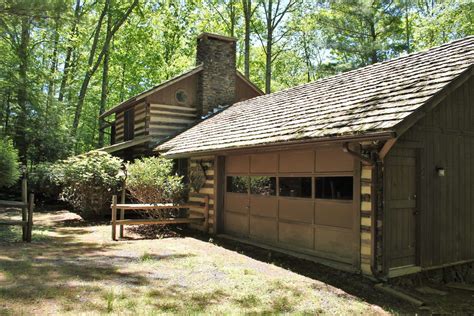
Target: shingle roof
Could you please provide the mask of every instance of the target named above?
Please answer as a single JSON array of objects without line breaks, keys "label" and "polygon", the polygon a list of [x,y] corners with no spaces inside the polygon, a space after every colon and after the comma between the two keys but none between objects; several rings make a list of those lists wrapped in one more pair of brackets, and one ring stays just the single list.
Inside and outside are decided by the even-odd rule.
[{"label": "shingle roof", "polygon": [[258,97],[234,104],[225,110],[203,121],[159,146],[157,150],[166,151],[166,155],[173,155],[261,145],[273,143],[282,143],[296,140],[349,135],[361,135],[394,130],[398,124],[423,105],[462,73],[471,68],[474,63],[474,35],[429,50],[415,53],[384,62],[378,63],[275,93]]},{"label": "shingle roof", "polygon": [[199,65],[192,68],[170,79],[163,82],[132,97],[110,109],[99,116],[100,117],[106,117],[117,112],[122,111],[128,107],[134,104],[138,101],[143,99],[149,95],[179,81],[203,70],[203,65]]}]

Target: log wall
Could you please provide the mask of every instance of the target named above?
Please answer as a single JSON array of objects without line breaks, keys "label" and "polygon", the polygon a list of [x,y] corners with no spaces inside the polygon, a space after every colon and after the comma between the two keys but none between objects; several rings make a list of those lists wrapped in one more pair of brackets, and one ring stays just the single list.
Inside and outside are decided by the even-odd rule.
[{"label": "log wall", "polygon": [[215,161],[213,156],[208,156],[204,157],[194,157],[189,159],[190,168],[189,169],[199,163],[204,167],[206,178],[204,186],[197,193],[191,189],[189,196],[189,203],[195,206],[190,208],[190,216],[204,216],[207,214],[203,214],[204,208],[203,209],[205,195],[209,196],[209,212],[207,221],[204,222],[204,225],[196,224],[191,225],[191,227],[203,231],[210,233],[214,233],[215,213],[215,198],[214,187]]}]

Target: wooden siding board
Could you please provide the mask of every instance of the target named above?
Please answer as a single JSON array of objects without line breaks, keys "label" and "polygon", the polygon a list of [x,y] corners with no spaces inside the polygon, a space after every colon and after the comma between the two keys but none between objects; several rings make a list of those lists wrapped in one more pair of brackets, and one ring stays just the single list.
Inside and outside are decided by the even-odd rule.
[{"label": "wooden siding board", "polygon": [[[400,138],[401,142],[411,141],[422,143],[423,147],[420,153],[421,178],[419,194],[420,256],[420,266],[425,267],[431,267],[466,260],[474,259],[474,238],[472,230],[474,226],[474,208],[473,203],[474,181],[474,160],[472,156],[474,152],[474,128],[473,103],[474,78],[471,77],[461,86],[450,94],[435,108]],[[438,177],[435,170],[437,166],[446,168],[446,177]],[[390,153],[400,150],[400,145],[396,144]],[[386,170],[386,176],[391,171]]]}]

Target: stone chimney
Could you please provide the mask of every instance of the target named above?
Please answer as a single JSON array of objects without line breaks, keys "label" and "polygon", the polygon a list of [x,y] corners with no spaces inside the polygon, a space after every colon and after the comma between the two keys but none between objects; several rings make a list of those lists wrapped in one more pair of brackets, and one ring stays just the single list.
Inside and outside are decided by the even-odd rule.
[{"label": "stone chimney", "polygon": [[198,81],[197,94],[197,104],[201,115],[206,115],[214,110],[213,109],[219,106],[231,105],[235,101],[236,69],[236,39],[219,35],[207,33],[203,33],[197,39],[196,65],[203,64],[203,70],[200,74]]}]

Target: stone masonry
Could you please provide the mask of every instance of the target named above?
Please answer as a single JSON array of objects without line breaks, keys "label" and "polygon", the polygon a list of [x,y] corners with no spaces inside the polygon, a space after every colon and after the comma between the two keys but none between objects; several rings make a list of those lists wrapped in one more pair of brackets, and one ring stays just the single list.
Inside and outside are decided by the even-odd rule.
[{"label": "stone masonry", "polygon": [[236,43],[235,39],[226,37],[203,33],[197,40],[197,44],[196,65],[203,64],[203,70],[200,74],[198,81],[197,98],[197,102],[201,115],[206,115],[218,106],[222,106],[231,105],[235,100],[236,72]]}]

